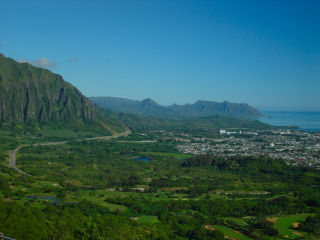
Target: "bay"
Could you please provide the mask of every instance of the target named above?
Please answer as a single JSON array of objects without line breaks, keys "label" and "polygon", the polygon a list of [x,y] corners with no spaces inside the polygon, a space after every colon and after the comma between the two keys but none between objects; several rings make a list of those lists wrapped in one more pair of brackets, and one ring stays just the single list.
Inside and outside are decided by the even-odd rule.
[{"label": "bay", "polygon": [[299,127],[300,130],[312,132],[316,132],[320,131],[320,112],[316,112],[290,111],[261,111],[261,112],[263,116],[259,117],[259,120],[262,122],[278,126],[295,126]]}]

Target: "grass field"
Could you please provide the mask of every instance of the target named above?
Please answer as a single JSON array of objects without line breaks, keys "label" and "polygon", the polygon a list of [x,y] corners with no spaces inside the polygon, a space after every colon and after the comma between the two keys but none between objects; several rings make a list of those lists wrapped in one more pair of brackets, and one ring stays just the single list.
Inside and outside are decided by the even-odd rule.
[{"label": "grass field", "polygon": [[188,158],[192,156],[191,154],[176,153],[156,152],[145,152],[142,154],[150,155],[159,156],[170,157],[178,159],[184,159]]},{"label": "grass field", "polygon": [[[168,194],[167,195],[165,191],[161,192],[155,193],[144,193],[143,196],[145,199],[153,201],[164,201],[177,200],[181,200],[188,199],[190,195],[186,194]],[[110,198],[124,198],[128,197],[133,198],[141,197],[141,193],[137,192],[130,192],[114,191],[102,190],[98,190],[96,191],[95,192],[95,196],[91,196],[89,197],[95,198],[99,197]],[[88,196],[86,196],[91,194],[91,191],[83,191],[80,193],[86,197],[83,197],[87,200]]]},{"label": "grass field", "polygon": [[120,210],[118,211],[123,211],[127,208],[125,206],[121,205],[113,204],[106,201],[105,202],[106,196],[100,191],[99,195],[98,193],[92,194],[92,191],[83,191],[79,193],[77,197],[70,195],[67,197],[68,201],[75,201],[79,200],[79,199],[88,201],[101,206],[104,207],[108,208],[111,211],[115,211]]},{"label": "grass field", "polygon": [[307,213],[303,213],[301,214],[289,215],[281,217],[276,218],[272,218],[274,219],[274,227],[278,230],[280,234],[288,239],[293,239],[298,238],[305,234],[305,233],[293,229],[289,229],[295,226],[293,225],[295,224],[302,221],[303,221],[309,216],[313,216],[314,214]]},{"label": "grass field", "polygon": [[98,204],[100,203],[100,205],[106,207],[111,211],[113,212],[119,210],[119,211],[123,211],[127,209],[126,208],[125,206],[109,203],[104,201],[105,202],[99,201]]},{"label": "grass field", "polygon": [[243,240],[252,240],[252,239],[246,236],[239,232],[237,232],[237,231],[227,227],[218,225],[213,225],[215,226],[211,226],[215,229],[219,230],[224,233],[226,239],[227,236],[232,239]]},{"label": "grass field", "polygon": [[231,221],[235,223],[240,226],[246,226],[247,224],[243,219],[239,218],[230,217],[226,217],[225,219],[224,217],[224,220],[229,221]]},{"label": "grass field", "polygon": [[137,222],[142,223],[147,223],[149,224],[158,223],[159,221],[157,216],[140,216],[137,218]]}]

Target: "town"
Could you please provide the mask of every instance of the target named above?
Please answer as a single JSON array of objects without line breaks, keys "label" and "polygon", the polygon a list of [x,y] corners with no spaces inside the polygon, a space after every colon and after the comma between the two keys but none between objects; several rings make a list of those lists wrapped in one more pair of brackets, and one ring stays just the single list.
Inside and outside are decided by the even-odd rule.
[{"label": "town", "polygon": [[312,133],[295,130],[259,130],[251,131],[240,130],[231,132],[221,129],[215,137],[211,138],[194,138],[180,139],[187,143],[179,144],[177,147],[178,151],[183,153],[198,154],[212,154],[225,157],[237,156],[267,156],[276,159],[283,159],[288,165],[309,167],[313,168],[320,169],[320,133]]}]

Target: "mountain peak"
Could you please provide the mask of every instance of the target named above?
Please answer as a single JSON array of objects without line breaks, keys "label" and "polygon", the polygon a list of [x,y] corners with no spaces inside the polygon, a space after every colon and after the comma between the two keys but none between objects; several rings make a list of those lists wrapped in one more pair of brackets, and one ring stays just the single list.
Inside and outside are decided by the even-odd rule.
[{"label": "mountain peak", "polygon": [[111,99],[107,97],[103,98],[91,98],[91,100],[103,107],[113,111],[120,112],[130,113],[135,114],[142,116],[151,116],[161,118],[166,118],[177,119],[186,118],[201,117],[212,116],[218,114],[237,117],[241,117],[256,116],[261,115],[259,111],[253,107],[252,107],[247,104],[232,103],[227,101],[221,102],[208,101],[204,100],[199,100],[192,104],[179,105],[175,104],[168,106],[162,106],[158,104],[153,100],[151,98],[147,98],[141,101],[127,100],[129,101],[124,102],[119,98],[115,98]]},{"label": "mountain peak", "polygon": [[152,107],[159,106],[155,101],[150,98],[147,98],[145,99],[140,102],[140,106],[145,107]]}]

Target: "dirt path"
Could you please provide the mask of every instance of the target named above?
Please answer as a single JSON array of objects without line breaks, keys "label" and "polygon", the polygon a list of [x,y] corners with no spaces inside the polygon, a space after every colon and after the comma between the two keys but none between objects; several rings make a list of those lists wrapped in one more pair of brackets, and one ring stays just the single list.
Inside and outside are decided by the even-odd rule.
[{"label": "dirt path", "polygon": [[30,146],[39,146],[56,145],[60,145],[65,144],[71,142],[78,141],[82,141],[101,140],[107,140],[124,136],[128,136],[131,132],[128,128],[127,130],[121,133],[114,133],[113,135],[109,136],[94,137],[90,138],[79,139],[71,141],[51,142],[39,143],[27,145],[22,145],[18,147],[10,152],[10,156],[9,167],[12,168],[21,174],[22,174],[29,176],[33,176],[17,168],[16,163],[16,155],[19,150],[23,147]]}]

